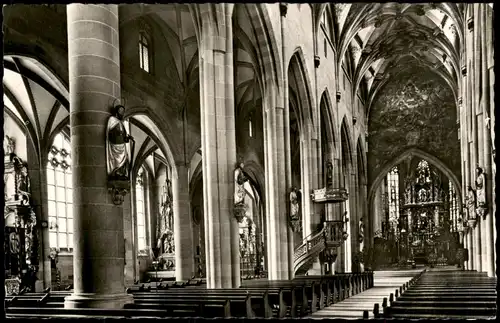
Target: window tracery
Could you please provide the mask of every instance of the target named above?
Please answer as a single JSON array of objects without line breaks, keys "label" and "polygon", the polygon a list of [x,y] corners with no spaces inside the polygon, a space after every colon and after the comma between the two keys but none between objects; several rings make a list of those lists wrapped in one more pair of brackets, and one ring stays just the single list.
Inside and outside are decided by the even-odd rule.
[{"label": "window tracery", "polygon": [[139,253],[146,253],[146,226],[145,203],[145,193],[146,179],[145,173],[143,167],[141,167],[138,172],[136,179],[136,183],[135,187],[136,193],[136,212],[137,234],[137,246]]},{"label": "window tracery", "polygon": [[71,157],[70,153],[71,149],[69,140],[60,132],[55,138],[48,155],[47,172],[48,205],[49,233],[49,241],[50,247],[70,251],[73,249],[73,210],[72,205],[73,201],[72,190],[72,182]]},{"label": "window tracery", "polygon": [[139,34],[139,58],[140,68],[145,71],[145,72],[150,73],[150,65],[151,57],[150,42],[147,35],[145,31],[141,31]]}]

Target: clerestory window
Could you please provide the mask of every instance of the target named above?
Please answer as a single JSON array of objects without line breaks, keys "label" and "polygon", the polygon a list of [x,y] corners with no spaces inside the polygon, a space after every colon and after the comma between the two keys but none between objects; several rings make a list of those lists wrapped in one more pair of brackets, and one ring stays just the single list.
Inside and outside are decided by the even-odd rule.
[{"label": "clerestory window", "polygon": [[145,72],[150,73],[150,64],[151,58],[150,41],[149,43],[148,38],[145,33],[146,32],[140,32],[139,35],[139,52],[140,68],[145,71]]}]

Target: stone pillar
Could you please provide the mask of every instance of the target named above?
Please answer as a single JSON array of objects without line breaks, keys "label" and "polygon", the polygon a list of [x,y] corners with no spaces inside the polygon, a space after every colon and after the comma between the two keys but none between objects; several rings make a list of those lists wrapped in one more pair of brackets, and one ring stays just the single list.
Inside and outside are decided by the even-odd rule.
[{"label": "stone pillar", "polygon": [[123,204],[124,233],[125,253],[125,263],[124,276],[125,285],[132,285],[134,282],[136,276],[135,271],[136,270],[135,265],[136,253],[134,249],[135,246],[133,242],[134,240],[133,238],[132,211],[131,195],[125,197]]},{"label": "stone pillar", "polygon": [[[276,280],[280,279],[281,272],[280,268],[281,264],[280,258],[281,254],[279,250],[278,219],[276,212],[279,212],[278,207],[278,189],[276,183],[276,173],[275,168],[277,165],[276,161],[273,157],[273,154],[276,149],[276,143],[273,137],[273,132],[275,121],[275,109],[264,107],[265,110],[264,115],[264,149],[265,163],[266,209],[267,238],[268,274],[269,280]],[[265,105],[269,105],[266,101]]]},{"label": "stone pillar", "polygon": [[[289,127],[285,121],[285,112],[282,106],[282,101],[275,88],[271,88],[270,92],[263,102],[263,106],[265,110],[264,125],[265,147],[264,151],[266,172],[265,171],[266,185],[266,214],[268,226],[268,238],[267,247],[270,266],[268,271],[270,280],[279,279],[288,279],[293,276],[293,262],[289,262],[289,256],[293,254],[293,249],[290,251],[289,236],[294,236],[289,226],[287,208],[287,203],[289,203],[289,192],[290,188],[287,188],[287,159],[290,164],[290,151],[287,149],[285,140],[289,141],[289,137],[284,134],[286,129]],[[289,168],[290,176],[288,182],[291,187],[291,165]],[[301,211],[305,211],[304,206]]]},{"label": "stone pillar", "polygon": [[495,243],[493,239],[493,230],[494,230],[492,217],[494,216],[492,205],[494,204],[492,185],[494,178],[492,175],[492,152],[491,129],[495,127],[491,122],[491,118],[488,122],[485,118],[490,118],[490,108],[490,83],[488,65],[488,54],[490,43],[487,34],[487,29],[489,24],[487,11],[488,9],[486,4],[481,4],[481,22],[480,26],[481,32],[481,50],[482,55],[481,60],[482,90],[482,109],[484,118],[483,135],[483,148],[484,160],[483,164],[486,181],[486,195],[488,203],[487,213],[483,228],[485,233],[483,243],[485,247],[484,264],[483,270],[487,271],[489,277],[494,277],[495,273],[495,260],[494,253]]},{"label": "stone pillar", "polygon": [[[461,233],[463,244],[463,248],[466,249],[468,248],[468,244],[466,230],[464,225],[464,231],[462,232]],[[468,261],[464,260],[464,261],[463,265],[465,270],[469,270]],[[465,257],[464,259],[466,259]]]},{"label": "stone pillar", "polygon": [[[278,196],[277,213],[279,241],[280,259],[280,279],[290,279],[291,277],[289,271],[289,251],[286,247],[288,244],[289,236],[293,236],[288,221],[287,204],[289,200],[288,191],[286,184],[286,160],[285,153],[284,122],[284,110],[281,104],[275,108],[276,120],[275,130],[276,152],[272,155],[276,160],[276,167],[273,168],[276,172],[277,185],[278,189]],[[281,103],[281,99],[276,102]]]},{"label": "stone pillar", "polygon": [[[342,171],[342,161],[338,158],[334,158],[333,163],[333,170],[334,186],[347,189],[343,176]],[[346,243],[344,241],[338,248],[338,256],[335,265],[335,270],[339,272],[345,272]],[[332,220],[344,220],[344,212],[347,211],[346,202],[341,203],[337,203],[333,205],[333,216]],[[345,228],[347,231],[347,224]]]},{"label": "stone pillar", "polygon": [[481,218],[480,220],[478,216],[476,226],[473,230],[474,248],[474,269],[481,273],[482,269],[482,265],[481,244]]},{"label": "stone pillar", "polygon": [[72,160],[73,164],[74,249],[73,253],[74,273],[74,292],[65,299],[65,308],[97,307],[102,308],[122,308],[124,304],[133,301],[132,296],[125,294],[124,279],[124,227],[122,206],[113,204],[113,198],[108,191],[105,144],[107,120],[111,115],[110,111],[116,99],[120,99],[120,78],[118,5],[98,5],[68,4],[67,8],[69,79],[71,113],[70,115]]},{"label": "stone pillar", "polygon": [[311,199],[309,195],[312,191],[310,180],[311,175],[310,170],[311,170],[310,163],[311,161],[309,145],[309,134],[310,130],[308,125],[304,125],[302,129],[303,133],[300,134],[300,142],[301,164],[301,172],[302,194],[302,200],[303,234],[303,238],[306,238],[314,232],[311,223],[311,214],[313,211],[312,203]]},{"label": "stone pillar", "polygon": [[190,209],[190,204],[188,174],[189,167],[182,163],[176,164],[177,176],[172,178],[173,210],[173,217],[175,253],[175,272],[176,280],[189,280],[195,274],[194,261],[192,219]]},{"label": "stone pillar", "polygon": [[[289,117],[290,113],[288,90],[288,79],[285,77],[283,81],[283,100],[284,104],[283,115],[283,123],[284,151],[286,178],[285,184],[286,196],[288,198],[290,190],[292,187],[292,179],[291,156],[290,131]],[[287,234],[288,240],[288,278],[293,279],[295,273],[294,270],[294,234],[289,224],[287,224],[288,230]],[[286,205],[285,209],[287,213],[286,216],[288,220],[290,212],[290,200],[285,198]],[[283,25],[285,19],[281,19]]]},{"label": "stone pillar", "polygon": [[[234,173],[236,166],[236,151],[234,97],[233,70],[233,43],[231,13],[231,4],[200,4],[201,30],[199,42],[200,78],[200,91],[202,158],[206,244],[207,288],[226,288],[239,287],[240,281],[239,238],[236,220],[233,213],[234,199]],[[220,20],[214,21],[215,16]]]},{"label": "stone pillar", "polygon": [[468,270],[474,270],[476,269],[475,264],[475,257],[474,252],[475,252],[474,248],[473,239],[473,232],[471,228],[469,228],[467,235],[467,242],[469,259],[468,264]]},{"label": "stone pillar", "polygon": [[[353,165],[350,176],[350,186],[348,190],[349,194],[350,204],[350,215],[351,220],[350,224],[352,237],[351,240],[351,258],[352,260],[355,253],[360,250],[360,246],[358,238],[359,236],[359,229],[360,207],[358,197],[357,176],[355,172],[355,166]],[[356,160],[356,156],[353,154],[353,160]]]}]

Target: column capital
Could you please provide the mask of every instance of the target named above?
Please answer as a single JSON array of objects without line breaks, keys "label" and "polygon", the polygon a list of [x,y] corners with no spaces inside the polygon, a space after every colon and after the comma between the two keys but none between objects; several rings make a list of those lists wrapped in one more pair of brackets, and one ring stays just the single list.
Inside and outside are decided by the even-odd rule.
[{"label": "column capital", "polygon": [[461,68],[462,75],[464,78],[467,74],[467,66],[464,64]]},{"label": "column capital", "polygon": [[280,2],[279,7],[280,5],[280,12],[281,16],[286,17],[288,8],[288,3]]}]

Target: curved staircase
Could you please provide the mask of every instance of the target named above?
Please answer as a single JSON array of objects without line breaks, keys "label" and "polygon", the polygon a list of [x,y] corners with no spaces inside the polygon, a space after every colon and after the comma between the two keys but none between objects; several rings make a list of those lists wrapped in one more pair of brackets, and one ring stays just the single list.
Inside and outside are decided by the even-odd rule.
[{"label": "curved staircase", "polygon": [[305,238],[303,243],[295,249],[294,256],[294,270],[296,275],[304,275],[311,267],[315,260],[322,252],[327,251],[332,255],[337,253],[336,250],[342,243],[345,239],[344,225],[343,221],[326,221],[321,230],[312,234]]}]

